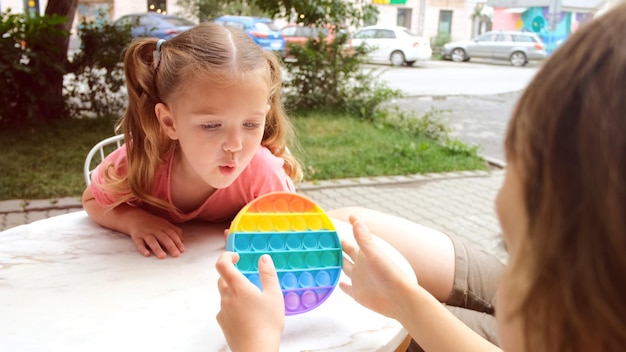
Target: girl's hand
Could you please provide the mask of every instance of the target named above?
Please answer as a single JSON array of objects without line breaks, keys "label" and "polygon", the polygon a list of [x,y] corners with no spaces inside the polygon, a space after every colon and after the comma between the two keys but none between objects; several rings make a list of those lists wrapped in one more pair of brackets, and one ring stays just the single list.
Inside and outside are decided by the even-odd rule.
[{"label": "girl's hand", "polygon": [[129,234],[139,253],[148,258],[152,252],[158,259],[163,259],[167,256],[166,251],[173,257],[177,257],[185,251],[183,242],[182,229],[174,225],[167,220],[158,216],[153,215],[146,212],[135,218],[135,221]]},{"label": "girl's hand", "polygon": [[351,283],[342,282],[338,283],[342,290],[362,305],[379,313],[396,319],[402,311],[402,306],[405,298],[401,297],[409,290],[416,287],[416,279],[411,280],[407,275],[375,242],[367,227],[354,216],[350,216],[349,220],[352,225],[356,244],[344,238],[341,239],[342,247],[344,252],[343,271],[351,279]]},{"label": "girl's hand", "polygon": [[245,351],[278,351],[280,343],[280,338],[284,325],[284,316],[285,312],[283,296],[275,267],[270,256],[266,254],[260,256],[258,266],[262,290],[250,282],[234,265],[239,259],[239,254],[226,251],[217,259],[216,268],[219,274],[218,287],[221,297],[221,309],[216,318],[232,351],[236,352]]}]

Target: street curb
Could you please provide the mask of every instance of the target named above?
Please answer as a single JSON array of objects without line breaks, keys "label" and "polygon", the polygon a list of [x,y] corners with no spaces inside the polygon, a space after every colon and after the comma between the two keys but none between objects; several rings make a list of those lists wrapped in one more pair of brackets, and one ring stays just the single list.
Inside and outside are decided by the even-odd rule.
[{"label": "street curb", "polygon": [[368,177],[313,181],[302,183],[295,186],[297,190],[329,189],[334,188],[357,187],[370,186],[403,184],[432,181],[447,179],[471,177],[483,177],[498,174],[505,170],[499,170],[481,171],[467,171],[440,173],[418,174],[402,176],[380,176],[368,178]]},{"label": "street curb", "polygon": [[[403,184],[448,179],[470,177],[483,177],[493,175],[504,171],[506,165],[496,159],[483,158],[492,166],[492,170],[486,171],[481,170],[475,171],[468,171],[437,173],[417,174],[402,176],[383,176],[352,178],[314,181],[309,181],[297,184],[295,189],[300,190],[329,189],[336,188],[389,185]],[[78,209],[82,208],[81,198],[73,197],[32,200],[12,200],[0,201],[0,214],[21,213],[36,211],[65,210],[68,209]]]},{"label": "street curb", "polygon": [[18,213],[34,211],[42,211],[66,209],[71,209],[82,208],[82,203],[80,198],[72,197],[66,197],[64,198],[43,199],[33,200],[12,200],[0,201],[0,214]]}]

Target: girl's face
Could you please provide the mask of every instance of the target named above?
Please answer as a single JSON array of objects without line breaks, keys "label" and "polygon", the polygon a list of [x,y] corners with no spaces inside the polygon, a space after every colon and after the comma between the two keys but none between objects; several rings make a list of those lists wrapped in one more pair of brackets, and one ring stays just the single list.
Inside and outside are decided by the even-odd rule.
[{"label": "girl's face", "polygon": [[216,189],[225,188],[232,184],[249,163],[259,148],[263,136],[266,118],[269,108],[269,87],[261,75],[255,74],[242,81],[227,87],[214,86],[209,83],[196,80],[176,99],[167,105],[160,103],[156,105],[155,111],[163,129],[171,139],[180,141],[180,156],[173,164],[188,177],[189,182],[203,182]]},{"label": "girl's face", "polygon": [[[525,239],[527,231],[527,216],[524,204],[522,180],[518,164],[510,163],[507,167],[505,179],[496,199],[496,208],[509,257],[509,262],[513,261],[521,241]],[[514,281],[509,278],[501,281],[496,302],[496,318],[501,346],[504,351],[523,351],[523,334],[521,321],[520,317],[509,318],[513,305],[519,300],[517,286],[513,287],[508,285]],[[513,280],[522,280],[522,278],[516,278]]]}]

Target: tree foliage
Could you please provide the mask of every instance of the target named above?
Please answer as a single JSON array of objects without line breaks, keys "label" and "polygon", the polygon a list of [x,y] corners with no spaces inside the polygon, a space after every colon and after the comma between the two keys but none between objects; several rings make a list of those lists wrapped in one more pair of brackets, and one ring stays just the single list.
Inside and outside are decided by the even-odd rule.
[{"label": "tree foliage", "polygon": [[342,26],[359,27],[374,20],[377,15],[377,11],[370,1],[366,0],[338,1],[334,0],[250,0],[265,12],[269,13],[271,17],[283,17],[305,25],[315,25],[322,26],[328,24]]},{"label": "tree foliage", "polygon": [[0,124],[25,120],[53,120],[67,117],[63,93],[63,81],[68,62],[67,55],[69,43],[69,33],[77,7],[77,0],[49,0],[44,15],[13,14],[8,10],[0,15],[0,29],[2,33],[0,48],[0,94],[2,95],[0,105]]},{"label": "tree foliage", "polygon": [[55,16],[36,16],[32,17],[21,14],[13,14],[8,11],[0,14],[0,30],[2,34],[0,41],[0,123],[18,122],[28,120],[36,120],[57,119],[63,117],[64,103],[62,92],[58,92],[50,87],[57,77],[63,78],[66,60],[58,60],[59,52],[64,53],[55,39],[69,36],[61,27],[65,22],[65,17]]},{"label": "tree foliage", "polygon": [[264,17],[269,15],[266,13],[253,3],[249,3],[245,1],[227,0],[179,0],[177,5],[184,9],[183,14],[184,15],[197,18],[199,22],[209,21],[223,15],[235,15],[258,16]]}]

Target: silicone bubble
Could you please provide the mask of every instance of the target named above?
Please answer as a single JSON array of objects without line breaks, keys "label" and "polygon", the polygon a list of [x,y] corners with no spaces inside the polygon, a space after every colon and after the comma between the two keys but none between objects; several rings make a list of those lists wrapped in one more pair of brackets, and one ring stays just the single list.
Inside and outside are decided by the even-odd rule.
[{"label": "silicone bubble", "polygon": [[301,195],[285,192],[277,192],[264,195],[251,202],[240,211],[231,224],[228,234],[226,249],[240,254],[240,259],[236,266],[252,283],[261,288],[257,262],[262,254],[270,254],[277,270],[285,303],[285,315],[293,315],[307,312],[321,305],[330,295],[337,285],[341,271],[342,259],[342,248],[335,227],[325,212],[311,200]]}]

